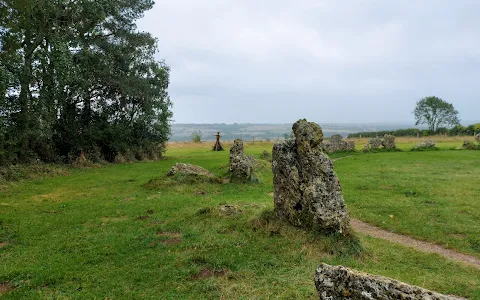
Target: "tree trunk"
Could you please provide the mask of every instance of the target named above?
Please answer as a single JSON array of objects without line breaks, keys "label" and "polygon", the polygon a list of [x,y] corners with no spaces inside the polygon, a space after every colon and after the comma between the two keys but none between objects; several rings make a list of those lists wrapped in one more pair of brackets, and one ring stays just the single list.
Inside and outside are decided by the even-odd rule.
[{"label": "tree trunk", "polygon": [[19,111],[18,126],[19,131],[20,145],[18,159],[22,162],[26,160],[26,154],[28,149],[29,139],[29,98],[30,80],[32,60],[32,53],[25,51],[24,64],[22,67],[22,73],[19,79],[20,81],[20,88],[21,86],[19,97],[20,113]]},{"label": "tree trunk", "polygon": [[29,127],[30,117],[29,119],[31,101],[30,96],[30,87],[32,76],[32,71],[33,55],[35,50],[40,44],[44,36],[38,33],[33,42],[30,41],[31,37],[31,34],[27,33],[24,40],[24,61],[19,78],[20,84],[20,88],[19,101],[20,109],[18,121],[19,137],[20,138],[18,159],[22,162],[26,160],[28,151],[30,134],[29,132],[30,126]]}]

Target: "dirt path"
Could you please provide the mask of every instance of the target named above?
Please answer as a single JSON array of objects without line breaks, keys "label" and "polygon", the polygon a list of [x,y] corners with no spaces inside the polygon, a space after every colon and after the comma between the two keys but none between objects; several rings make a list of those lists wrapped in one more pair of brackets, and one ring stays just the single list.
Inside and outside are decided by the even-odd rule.
[{"label": "dirt path", "polygon": [[334,162],[345,158],[351,157],[354,155],[350,155],[346,156],[337,158],[331,159],[333,163]]},{"label": "dirt path", "polygon": [[373,237],[387,240],[391,242],[397,243],[425,252],[436,253],[446,258],[464,263],[474,267],[480,270],[480,259],[476,257],[469,255],[457,252],[429,242],[422,241],[403,235],[391,232],[374,226],[356,219],[351,218],[351,224],[355,230]]}]

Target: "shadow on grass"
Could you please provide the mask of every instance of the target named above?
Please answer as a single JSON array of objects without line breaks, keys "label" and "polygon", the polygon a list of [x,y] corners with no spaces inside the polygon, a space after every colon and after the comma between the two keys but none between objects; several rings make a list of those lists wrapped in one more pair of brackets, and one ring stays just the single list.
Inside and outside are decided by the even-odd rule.
[{"label": "shadow on grass", "polygon": [[336,233],[330,233],[314,231],[309,231],[301,228],[295,227],[283,220],[278,219],[273,210],[264,210],[259,216],[250,221],[249,225],[253,231],[269,235],[270,237],[275,236],[292,235],[296,236],[298,232],[306,233],[307,240],[305,241],[311,244],[315,244],[319,250],[330,255],[350,257],[358,257],[362,255],[364,250],[361,244],[360,240],[350,228],[344,234]]}]

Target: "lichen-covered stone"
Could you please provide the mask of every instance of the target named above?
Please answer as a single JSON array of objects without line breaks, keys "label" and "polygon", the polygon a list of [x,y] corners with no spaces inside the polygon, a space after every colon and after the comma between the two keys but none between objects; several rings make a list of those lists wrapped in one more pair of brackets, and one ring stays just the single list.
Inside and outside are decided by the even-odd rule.
[{"label": "lichen-covered stone", "polygon": [[427,139],[419,143],[418,143],[413,147],[415,148],[434,148],[436,144],[434,143],[436,142],[430,139]]},{"label": "lichen-covered stone", "polygon": [[216,176],[209,171],[199,166],[190,164],[182,163],[176,163],[170,170],[167,174],[169,176],[181,175],[186,176],[196,176],[209,178],[213,178]]},{"label": "lichen-covered stone", "polygon": [[478,149],[476,144],[472,141],[468,140],[464,140],[462,147],[463,149],[472,150],[476,150]]},{"label": "lichen-covered stone", "polygon": [[355,142],[353,141],[345,141],[341,135],[336,134],[331,136],[330,136],[327,141],[323,143],[324,148],[327,153],[332,153],[346,151],[354,151],[355,149]]},{"label": "lichen-covered stone", "polygon": [[474,138],[477,142],[478,143],[480,144],[480,133],[476,135],[475,136]]},{"label": "lichen-covered stone", "polygon": [[456,297],[444,295],[388,278],[387,277],[372,275],[340,266],[332,266],[321,263],[317,269],[315,275],[315,285],[321,300],[346,299],[369,300],[377,299],[388,300],[406,299],[413,300],[456,300],[465,299]]},{"label": "lichen-covered stone", "polygon": [[240,139],[236,139],[230,150],[230,162],[229,166],[230,178],[233,182],[234,181],[246,182],[255,180],[254,171],[255,159],[250,156],[245,156],[244,151],[243,141]]},{"label": "lichen-covered stone", "polygon": [[341,186],[334,170],[332,162],[328,156],[324,153],[322,144],[323,134],[319,125],[305,120],[299,120],[293,126],[295,139],[278,142],[273,147],[272,168],[274,176],[274,200],[275,212],[277,216],[289,221],[293,225],[320,231],[345,233],[349,223],[348,212],[341,191]]},{"label": "lichen-covered stone", "polygon": [[372,150],[379,149],[382,145],[384,149],[396,149],[395,137],[387,134],[382,138],[377,137],[369,139],[368,141],[364,146],[363,151],[366,152]]},{"label": "lichen-covered stone", "polygon": [[382,146],[386,149],[396,149],[395,136],[387,134],[385,134],[382,140]]}]

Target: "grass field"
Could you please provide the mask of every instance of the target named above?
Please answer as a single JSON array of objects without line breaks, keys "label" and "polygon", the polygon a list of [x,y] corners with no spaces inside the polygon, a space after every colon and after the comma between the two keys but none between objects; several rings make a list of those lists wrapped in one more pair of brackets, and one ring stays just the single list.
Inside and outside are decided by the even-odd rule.
[{"label": "grass field", "polygon": [[[161,178],[175,162],[195,163],[221,176],[226,172],[229,152],[210,152],[210,144],[194,145],[180,142],[169,146],[166,161],[111,165],[102,168],[70,170],[71,175],[29,180],[3,185],[0,196],[0,289],[6,299],[212,299],[317,298],[313,282],[313,272],[319,263],[341,264],[371,273],[387,276],[444,293],[480,299],[480,271],[443,258],[359,234],[357,240],[309,233],[272,219],[272,173],[267,167],[259,170],[260,184],[166,184],[151,188],[144,187],[150,180]],[[478,203],[480,154],[474,151],[434,151],[430,152],[358,153],[335,162],[335,167],[341,181],[346,201],[352,216],[388,229],[445,245],[463,252],[479,256],[478,239],[480,212]],[[271,143],[246,143],[246,153],[257,155],[264,149],[271,151]],[[220,205],[236,205],[241,212],[231,215],[221,215]],[[459,146],[457,141],[446,141],[444,149],[452,148],[449,143]],[[399,141],[399,147],[409,150],[410,144]]]}]

